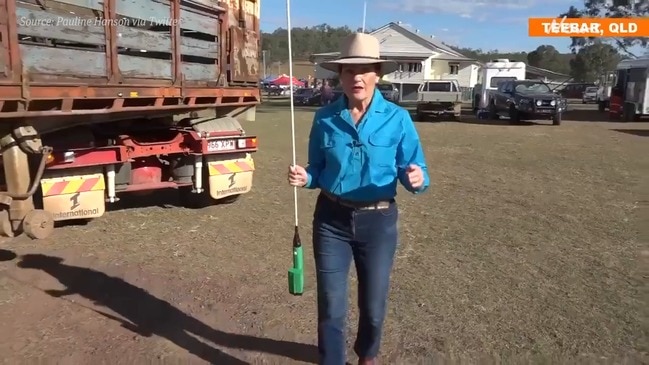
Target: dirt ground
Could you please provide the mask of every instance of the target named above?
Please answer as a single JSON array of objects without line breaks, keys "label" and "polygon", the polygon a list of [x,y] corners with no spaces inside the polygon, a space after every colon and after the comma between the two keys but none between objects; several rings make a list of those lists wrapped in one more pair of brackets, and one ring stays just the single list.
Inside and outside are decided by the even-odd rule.
[{"label": "dirt ground", "polygon": [[[417,122],[434,184],[428,193],[415,197],[400,189],[400,241],[382,350],[384,364],[414,364],[433,359],[552,362],[648,363],[647,285],[649,257],[647,231],[640,231],[642,218],[648,228],[649,193],[649,123],[607,123],[593,109],[570,112],[562,126],[554,127],[548,121],[518,126],[477,121],[468,117],[462,122]],[[44,242],[20,237],[4,241],[0,257],[0,350],[3,364],[15,364],[42,361],[71,364],[127,364],[146,363],[283,364],[316,362],[315,286],[310,241],[310,222],[316,191],[299,191],[301,236],[306,244],[306,293],[299,298],[287,294],[286,272],[290,265],[293,228],[292,189],[286,185],[285,170],[291,160],[290,119],[287,108],[278,104],[261,106],[257,121],[243,126],[259,137],[254,190],[233,204],[194,210],[179,208],[173,192],[132,199],[89,224],[63,226]],[[313,109],[299,108],[296,116],[300,162],[305,163],[306,143]],[[356,311],[352,310],[348,328],[350,347],[353,340]]]}]

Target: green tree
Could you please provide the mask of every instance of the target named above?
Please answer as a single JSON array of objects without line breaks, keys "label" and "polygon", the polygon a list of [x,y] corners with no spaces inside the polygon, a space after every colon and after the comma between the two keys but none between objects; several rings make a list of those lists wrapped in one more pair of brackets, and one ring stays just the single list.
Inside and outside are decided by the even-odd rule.
[{"label": "green tree", "polygon": [[[570,60],[576,56],[571,53],[560,53],[552,46],[542,46],[531,52],[524,51],[504,52],[497,50],[488,50],[465,48],[447,45],[464,55],[482,62],[488,62],[495,59],[506,59],[527,62],[535,66],[566,74],[570,72]],[[327,24],[321,24],[313,26],[292,28],[292,39],[293,57],[295,61],[307,61],[312,54],[338,51],[341,40],[353,31],[348,27],[333,27]],[[288,53],[287,30],[283,28],[278,28],[271,32],[264,32],[261,36],[261,47],[264,52],[266,65],[272,70],[276,70],[288,61]],[[366,28],[367,33],[372,31]]]},{"label": "green tree", "polygon": [[542,45],[527,55],[527,61],[529,65],[550,70],[555,72],[567,74],[570,70],[569,65],[555,47],[551,45]]},{"label": "green tree", "polygon": [[[351,29],[347,27],[335,27],[325,24],[322,24],[310,27],[296,27],[292,29],[291,36],[293,54],[294,60],[308,60],[311,54],[337,51],[340,43],[344,37],[352,33]],[[286,29],[282,28],[278,28],[271,33],[262,33],[261,38],[262,50],[266,52],[266,62],[284,62],[288,60],[288,33]]]},{"label": "green tree", "polygon": [[609,44],[601,42],[596,42],[587,46],[581,48],[574,59],[570,61],[571,75],[576,81],[583,82],[593,82],[597,80],[600,75],[607,71],[614,69],[617,63],[622,59],[616,48]]},{"label": "green tree", "polygon": [[[625,18],[632,17],[645,18],[649,16],[649,0],[584,0],[584,7],[582,10],[570,5],[568,11],[560,15],[560,17],[575,18],[587,17],[592,18],[604,17],[609,18]],[[635,58],[637,56],[631,52],[631,48],[638,46],[645,48],[649,48],[649,37],[613,37],[606,39],[591,37],[572,37],[571,48],[574,53],[581,48],[590,45],[597,41],[608,41],[613,45],[622,53]]]}]

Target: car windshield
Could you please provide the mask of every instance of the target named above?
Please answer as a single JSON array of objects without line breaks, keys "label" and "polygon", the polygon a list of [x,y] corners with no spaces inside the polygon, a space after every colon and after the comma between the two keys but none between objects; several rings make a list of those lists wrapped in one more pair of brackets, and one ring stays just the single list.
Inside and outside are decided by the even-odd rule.
[{"label": "car windshield", "polygon": [[588,87],[590,88],[586,88],[585,92],[589,93],[596,92],[597,92],[598,88],[597,90],[597,87]]},{"label": "car windshield", "polygon": [[549,93],[553,91],[545,83],[539,82],[526,82],[524,83],[518,83],[515,87],[515,91],[519,93],[525,94],[536,93]]}]

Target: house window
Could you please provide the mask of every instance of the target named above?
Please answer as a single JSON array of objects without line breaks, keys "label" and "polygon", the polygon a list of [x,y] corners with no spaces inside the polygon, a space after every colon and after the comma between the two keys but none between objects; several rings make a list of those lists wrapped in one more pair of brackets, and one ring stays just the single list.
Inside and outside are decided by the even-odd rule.
[{"label": "house window", "polygon": [[418,73],[422,72],[423,68],[422,63],[420,62],[410,62],[408,63],[399,63],[399,71],[404,72]]},{"label": "house window", "polygon": [[406,72],[421,72],[423,69],[421,62],[405,62],[399,64],[399,71]]},{"label": "house window", "polygon": [[457,75],[459,72],[459,64],[457,63],[449,63],[449,70],[450,68],[449,74],[453,75]]}]

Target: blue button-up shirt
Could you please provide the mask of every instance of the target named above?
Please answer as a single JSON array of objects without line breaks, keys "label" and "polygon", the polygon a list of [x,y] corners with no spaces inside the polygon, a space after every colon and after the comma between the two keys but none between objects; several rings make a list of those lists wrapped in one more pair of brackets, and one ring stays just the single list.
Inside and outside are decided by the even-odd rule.
[{"label": "blue button-up shirt", "polygon": [[[388,200],[396,197],[397,179],[411,193],[420,193],[427,189],[430,183],[427,167],[418,134],[408,111],[384,99],[379,91],[375,90],[371,104],[360,122],[356,125],[347,106],[347,98],[343,95],[333,103],[318,110],[315,115],[310,135],[308,150],[307,183],[304,187],[312,189],[319,188],[342,198],[355,201],[371,201]],[[409,184],[405,169],[412,164],[420,166],[424,176],[424,184],[416,190]]]}]

